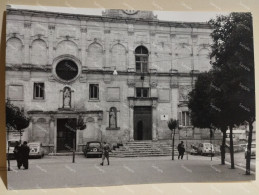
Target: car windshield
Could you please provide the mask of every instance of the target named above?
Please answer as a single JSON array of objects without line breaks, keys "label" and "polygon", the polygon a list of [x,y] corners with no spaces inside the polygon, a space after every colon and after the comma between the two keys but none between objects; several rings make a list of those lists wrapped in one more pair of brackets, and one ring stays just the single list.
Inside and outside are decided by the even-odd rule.
[{"label": "car windshield", "polygon": [[100,147],[100,143],[89,143],[89,147]]},{"label": "car windshield", "polygon": [[33,148],[38,147],[39,147],[39,144],[28,144],[29,147],[35,147]]},{"label": "car windshield", "polygon": [[209,143],[205,143],[204,146],[207,147],[211,147],[213,145]]}]

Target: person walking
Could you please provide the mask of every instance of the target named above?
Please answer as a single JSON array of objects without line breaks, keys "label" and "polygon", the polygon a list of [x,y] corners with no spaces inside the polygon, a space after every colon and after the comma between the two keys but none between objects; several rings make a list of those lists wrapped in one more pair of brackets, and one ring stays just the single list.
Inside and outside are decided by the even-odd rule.
[{"label": "person walking", "polygon": [[28,169],[29,165],[28,159],[29,159],[30,148],[28,146],[26,141],[25,140],[21,147],[21,148],[22,164],[24,168],[24,169]]},{"label": "person walking", "polygon": [[108,166],[110,164],[109,161],[109,155],[110,149],[109,145],[105,142],[104,142],[102,154],[102,163],[99,164],[103,166],[105,158],[107,159]]},{"label": "person walking", "polygon": [[13,153],[14,151],[14,156],[17,162],[17,166],[19,170],[22,165],[22,161],[21,148],[20,142],[16,141],[16,145],[15,145],[14,149]]},{"label": "person walking", "polygon": [[178,159],[180,159],[180,156],[182,160],[183,158],[183,157],[185,150],[184,145],[182,140],[181,143],[178,144],[178,149],[177,147],[178,151]]}]

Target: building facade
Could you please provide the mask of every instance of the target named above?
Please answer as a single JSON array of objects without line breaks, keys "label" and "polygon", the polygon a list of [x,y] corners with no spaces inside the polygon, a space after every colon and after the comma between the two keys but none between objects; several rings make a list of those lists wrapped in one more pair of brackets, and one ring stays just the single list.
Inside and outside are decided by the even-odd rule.
[{"label": "building facade", "polygon": [[[140,140],[171,140],[171,133],[167,126],[168,118],[178,119],[181,129],[177,134],[179,139],[190,139],[194,140],[209,139],[209,132],[205,130],[192,128],[190,121],[188,107],[188,94],[194,84],[195,79],[200,72],[207,71],[211,68],[209,55],[211,41],[210,34],[212,30],[207,23],[189,23],[161,21],[150,11],[116,10],[105,10],[101,16],[81,15],[15,9],[9,8],[7,12],[6,53],[6,97],[14,104],[24,109],[31,119],[29,127],[24,130],[24,139],[30,141],[40,141],[49,152],[62,152],[73,146],[73,139],[79,152],[88,140],[105,140],[111,143],[116,143]],[[86,129],[78,130],[78,121],[85,121]]]}]

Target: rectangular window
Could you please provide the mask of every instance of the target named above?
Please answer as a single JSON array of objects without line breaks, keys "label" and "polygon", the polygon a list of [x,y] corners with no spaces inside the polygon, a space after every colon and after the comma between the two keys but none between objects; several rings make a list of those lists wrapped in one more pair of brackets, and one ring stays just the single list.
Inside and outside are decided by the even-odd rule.
[{"label": "rectangular window", "polygon": [[136,88],[136,97],[143,98],[148,98],[149,96],[149,88]]},{"label": "rectangular window", "polygon": [[184,126],[191,126],[191,123],[189,113],[188,111],[182,111],[184,112],[180,112],[179,115],[179,121],[180,121],[179,125]]},{"label": "rectangular window", "polygon": [[89,99],[96,100],[100,99],[99,98],[99,85],[97,84],[90,84],[89,87]]},{"label": "rectangular window", "polygon": [[34,94],[33,92],[34,96],[33,99],[38,99],[43,100],[44,98],[44,92],[45,94],[44,90],[45,91],[44,87],[44,83],[34,83]]},{"label": "rectangular window", "polygon": [[136,72],[148,72],[148,57],[146,56],[136,56]]}]

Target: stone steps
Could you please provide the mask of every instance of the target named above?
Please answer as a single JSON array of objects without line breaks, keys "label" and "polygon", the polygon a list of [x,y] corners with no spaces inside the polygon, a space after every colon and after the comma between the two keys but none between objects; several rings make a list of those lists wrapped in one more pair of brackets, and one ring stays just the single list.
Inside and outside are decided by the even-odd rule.
[{"label": "stone steps", "polygon": [[[152,142],[154,141],[135,141],[133,142],[128,142],[123,145],[125,146],[121,146],[112,151],[110,154],[111,157],[139,157],[158,156],[171,156],[172,152],[172,148],[171,145],[161,141]],[[178,152],[175,148],[175,155],[178,155]]]}]

